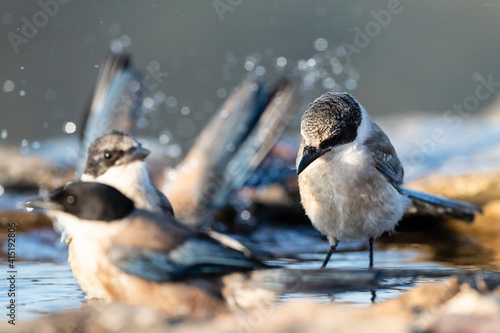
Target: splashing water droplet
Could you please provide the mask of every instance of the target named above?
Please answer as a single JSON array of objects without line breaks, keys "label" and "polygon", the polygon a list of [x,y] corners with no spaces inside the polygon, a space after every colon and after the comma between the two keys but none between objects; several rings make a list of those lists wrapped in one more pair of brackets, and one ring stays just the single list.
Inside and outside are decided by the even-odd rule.
[{"label": "splashing water droplet", "polygon": [[227,96],[227,92],[224,88],[220,88],[219,90],[218,88],[217,95],[220,98],[225,98]]},{"label": "splashing water droplet", "polygon": [[161,134],[159,138],[159,142],[163,145],[165,145],[169,143],[170,139],[170,137],[166,134]]},{"label": "splashing water droplet", "polygon": [[180,146],[176,144],[173,144],[168,147],[166,152],[168,156],[173,157],[171,158],[176,158],[180,156],[182,154],[182,150]]},{"label": "splashing water droplet", "polygon": [[327,49],[328,47],[328,43],[326,39],[322,38],[319,38],[315,40],[314,44],[314,48],[318,51],[323,51]]},{"label": "splashing water droplet", "polygon": [[266,72],[266,68],[261,65],[257,66],[257,67],[255,71],[255,74],[258,76],[263,76]]},{"label": "splashing water droplet", "polygon": [[251,215],[251,213],[247,210],[243,210],[240,215],[242,220],[246,220],[250,219]]},{"label": "splashing water droplet", "polygon": [[282,57],[277,58],[276,63],[277,66],[282,67],[286,66],[287,62],[287,59],[285,57],[281,56]]},{"label": "splashing water droplet", "polygon": [[14,82],[10,80],[8,80],[4,82],[3,89],[4,92],[12,92],[14,90],[15,86]]},{"label": "splashing water droplet", "polygon": [[72,122],[67,122],[64,127],[64,131],[69,134],[71,134],[75,132],[76,130],[76,125]]},{"label": "splashing water droplet", "polygon": [[255,65],[255,63],[249,60],[245,62],[244,67],[247,71],[250,71],[254,69]]}]

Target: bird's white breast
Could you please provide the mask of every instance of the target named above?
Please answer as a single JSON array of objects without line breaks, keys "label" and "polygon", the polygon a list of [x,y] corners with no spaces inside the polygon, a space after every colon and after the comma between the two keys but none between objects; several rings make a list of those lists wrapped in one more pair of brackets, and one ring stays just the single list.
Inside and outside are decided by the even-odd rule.
[{"label": "bird's white breast", "polygon": [[95,178],[86,174],[82,175],[82,181],[93,181],[98,182],[112,186],[116,188],[126,196],[133,200],[136,207],[142,209],[161,212],[160,203],[160,198],[156,190],[150,180],[149,175],[142,161],[136,161],[131,163],[120,165],[110,167],[105,173]]},{"label": "bird's white breast", "polygon": [[331,239],[336,238],[340,240],[376,237],[387,231],[392,231],[404,212],[408,203],[408,199],[400,194],[375,167],[370,154],[357,141],[337,147],[311,163],[299,176],[299,184],[302,203],[308,216],[316,228]]},{"label": "bird's white breast", "polygon": [[68,260],[71,266],[74,275],[77,279],[81,287],[87,294],[87,298],[98,298],[108,300],[110,299],[105,286],[99,277],[98,272],[104,269],[114,269],[108,260],[106,254],[106,249],[110,242],[110,239],[121,231],[125,226],[125,222],[113,222],[109,223],[81,220],[72,215],[60,212],[50,214],[73,236],[69,245],[69,256]]}]

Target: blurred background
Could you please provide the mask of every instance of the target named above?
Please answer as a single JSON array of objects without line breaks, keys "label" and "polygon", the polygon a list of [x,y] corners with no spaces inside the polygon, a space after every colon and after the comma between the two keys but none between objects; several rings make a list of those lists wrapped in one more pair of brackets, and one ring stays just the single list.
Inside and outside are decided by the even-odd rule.
[{"label": "blurred background", "polygon": [[[0,227],[8,221],[21,221],[17,256],[23,272],[19,302],[23,320],[47,313],[79,308],[85,298],[66,261],[66,249],[52,229],[51,221],[13,210],[16,204],[41,189],[54,188],[73,178],[78,148],[77,139],[102,63],[110,52],[132,54],[132,67],[144,74],[151,92],[144,100],[136,134],[156,148],[150,158],[167,155],[171,166],[180,161],[204,126],[235,88],[248,76],[269,85],[285,75],[298,76],[303,96],[299,111],[289,126],[289,134],[260,171],[254,175],[256,189],[244,188],[236,198],[245,204],[233,207],[239,213],[226,219],[238,221],[236,234],[251,233],[251,240],[285,256],[282,263],[291,269],[316,269],[329,246],[310,225],[301,208],[296,183],[294,160],[298,147],[300,118],[308,103],[327,91],[349,91],[362,103],[390,137],[405,168],[405,175],[411,188],[483,205],[484,215],[471,226],[451,221],[440,223],[424,218],[402,222],[397,237],[382,236],[376,243],[376,268],[421,270],[440,274],[416,280],[407,276],[382,284],[377,295],[379,301],[400,295],[413,286],[443,279],[458,269],[499,269],[500,205],[500,102],[494,102],[500,87],[499,51],[500,1],[339,0],[335,1],[220,0],[198,1],[104,1],[48,0],[31,1],[1,0],[0,5],[0,163]],[[358,269],[367,265],[366,243],[353,242],[333,254],[334,267]],[[362,289],[315,295],[320,301],[371,304],[372,292]],[[161,184],[171,178],[164,159],[152,175]],[[266,187],[258,182],[268,176],[283,176],[279,185]],[[1,255],[6,257],[6,231],[0,233]],[[50,162],[42,162],[30,155],[40,155]],[[285,257],[301,254],[296,262]],[[418,176],[433,176],[419,183]],[[0,294],[0,304],[8,298]]]},{"label": "blurred background", "polygon": [[[441,2],[429,1],[296,1],[243,0],[185,1],[124,1],[84,2],[64,0],[43,0],[39,2],[4,1],[0,2],[0,144],[15,147],[26,146],[36,149],[44,139],[57,136],[75,136],[82,123],[83,112],[93,91],[100,65],[110,50],[131,53],[134,67],[151,77],[152,97],[146,100],[144,107],[146,111],[138,123],[140,133],[159,138],[163,135],[163,142],[175,143],[185,152],[199,131],[236,85],[249,74],[264,82],[271,82],[283,75],[293,73],[302,77],[305,92],[304,106],[327,90],[348,90],[374,115],[426,111],[440,115],[472,94],[478,85],[474,73],[500,81],[500,69],[498,62],[500,19],[500,3],[493,1],[473,1],[461,0]],[[492,102],[494,93],[481,101],[478,110]],[[298,116],[290,128],[296,132],[300,120]]]}]

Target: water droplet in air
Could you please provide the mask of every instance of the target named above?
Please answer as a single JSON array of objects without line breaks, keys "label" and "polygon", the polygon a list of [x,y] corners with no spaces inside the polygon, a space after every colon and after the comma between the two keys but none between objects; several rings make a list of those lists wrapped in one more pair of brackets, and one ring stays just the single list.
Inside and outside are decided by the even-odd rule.
[{"label": "water droplet in air", "polygon": [[253,62],[248,60],[248,61],[245,62],[244,67],[247,71],[250,71],[254,69],[255,65]]},{"label": "water droplet in air", "polygon": [[14,90],[15,86],[14,82],[10,80],[8,80],[4,82],[3,88],[4,92],[12,92]]},{"label": "water droplet in air", "polygon": [[227,96],[227,92],[224,88],[220,88],[219,90],[218,88],[217,95],[220,98],[225,98]]},{"label": "water droplet in air", "polygon": [[64,127],[64,131],[69,134],[71,134],[75,132],[76,130],[76,125],[72,122],[67,122]]},{"label": "water droplet in air", "polygon": [[260,65],[256,68],[255,73],[258,76],[263,76],[266,72],[266,71],[265,67],[264,67]]},{"label": "water droplet in air", "polygon": [[287,62],[287,59],[285,57],[281,56],[282,57],[277,58],[276,63],[277,66],[282,67],[286,66]]},{"label": "water droplet in air", "polygon": [[328,47],[328,43],[326,39],[322,38],[319,38],[315,40],[314,44],[314,48],[318,51],[323,51],[327,49]]}]

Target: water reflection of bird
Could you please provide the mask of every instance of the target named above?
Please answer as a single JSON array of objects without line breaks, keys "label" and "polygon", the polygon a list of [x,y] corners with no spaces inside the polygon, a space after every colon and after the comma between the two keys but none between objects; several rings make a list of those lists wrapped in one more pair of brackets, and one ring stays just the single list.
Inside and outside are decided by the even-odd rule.
[{"label": "water reflection of bird", "polygon": [[472,221],[476,212],[482,211],[479,207],[466,203],[434,196],[402,187],[403,179],[403,169],[395,151],[387,135],[373,122],[364,108],[348,93],[326,93],[309,105],[302,118],[301,125],[302,142],[297,157],[297,170],[302,204],[313,225],[328,238],[331,247],[323,263],[322,268],[326,266],[340,240],[369,238],[370,267],[373,267],[373,240],[384,232],[393,231],[397,223],[412,203],[419,209],[431,211],[439,215],[461,219],[468,222]]},{"label": "water reflection of bird", "polygon": [[[75,182],[51,192],[46,198],[25,203],[26,207],[46,209],[73,237],[69,245],[69,260],[74,274],[88,297],[154,307],[161,309],[167,315],[173,317],[193,316],[197,317],[210,315],[226,310],[224,299],[232,296],[223,290],[222,275],[234,272],[242,272],[267,267],[248,253],[244,253],[218,241],[205,233],[197,231],[179,222],[173,217],[136,208],[132,201],[115,188],[100,183],[88,182]],[[238,304],[238,300],[225,299],[232,304]]]},{"label": "water reflection of bird", "polygon": [[[206,223],[216,210],[227,204],[235,190],[242,186],[270,151],[285,129],[298,107],[299,101],[298,85],[292,80],[283,79],[271,88],[246,79],[229,97],[202,132],[185,158],[170,175],[175,174],[168,182],[163,190],[167,195],[178,218],[184,222],[198,225]],[[136,86],[141,86],[135,71],[133,75],[125,75],[130,69],[124,65],[129,63],[127,56],[111,55],[107,59],[99,76],[92,106],[83,135],[83,149],[88,149],[89,143],[112,130],[118,130],[130,134],[134,126],[129,126],[137,115],[137,103],[131,103],[135,99],[125,98],[129,103],[117,103],[112,100],[123,100],[122,95],[129,96],[131,92],[123,87]],[[122,180],[100,177],[129,195],[128,191],[118,184]],[[130,121],[116,121],[112,119],[128,117]],[[111,89],[112,83],[121,89]],[[96,179],[84,175],[84,179]],[[153,193],[150,187],[147,193]],[[99,130],[94,130],[97,125]]]}]

